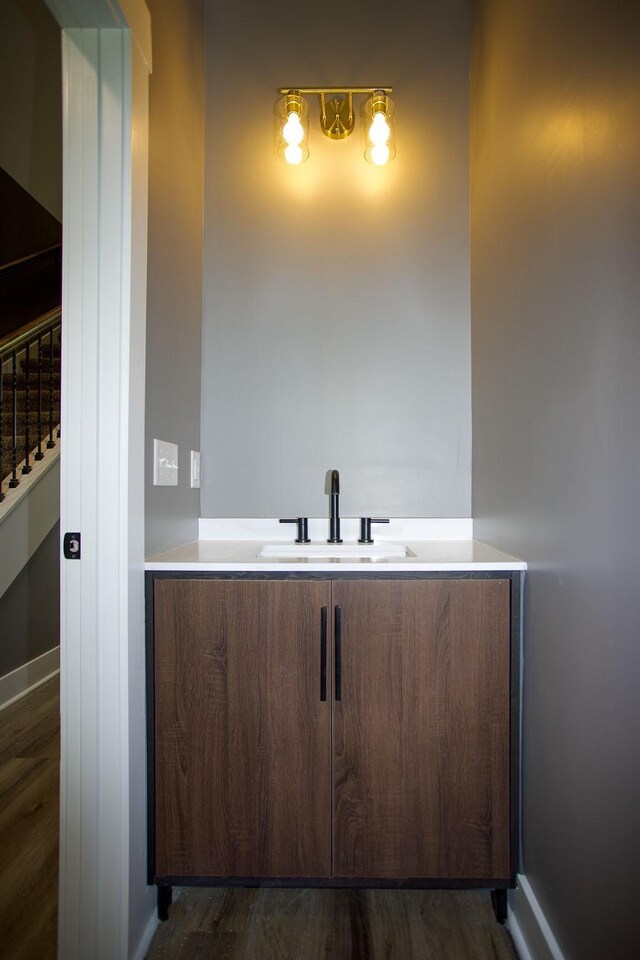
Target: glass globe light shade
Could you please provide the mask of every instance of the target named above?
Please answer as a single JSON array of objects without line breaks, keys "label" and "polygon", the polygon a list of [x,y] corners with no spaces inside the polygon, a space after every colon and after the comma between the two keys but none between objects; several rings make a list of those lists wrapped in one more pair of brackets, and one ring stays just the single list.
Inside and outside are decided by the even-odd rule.
[{"label": "glass globe light shade", "polygon": [[377,91],[364,103],[362,112],[364,139],[364,153],[366,160],[376,166],[384,165],[394,158],[396,153],[395,138],[394,105],[392,100],[381,91]]}]

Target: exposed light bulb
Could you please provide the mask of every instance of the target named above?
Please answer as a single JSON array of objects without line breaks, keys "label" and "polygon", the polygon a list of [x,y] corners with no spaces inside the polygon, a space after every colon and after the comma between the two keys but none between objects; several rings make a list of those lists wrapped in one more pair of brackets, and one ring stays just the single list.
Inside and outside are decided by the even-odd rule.
[{"label": "exposed light bulb", "polygon": [[289,143],[284,151],[284,155],[285,161],[289,164],[301,164],[303,157],[303,152],[300,146],[295,143]]},{"label": "exposed light bulb", "polygon": [[[304,131],[298,113],[292,111],[288,113],[288,118],[283,128],[282,133],[283,137],[288,144],[292,146],[297,146],[304,140]],[[300,162],[298,161],[288,161],[291,162]]]},{"label": "exposed light bulb", "polygon": [[377,145],[383,145],[387,143],[390,137],[391,133],[389,125],[383,112],[376,112],[373,118],[369,131],[369,138],[372,144]]},{"label": "exposed light bulb", "polygon": [[298,165],[304,162],[309,155],[308,142],[308,104],[300,95],[298,91],[289,90],[276,102],[274,116],[274,143],[277,154],[281,160],[291,165]]},{"label": "exposed light bulb", "polygon": [[370,152],[371,162],[375,165],[383,165],[388,162],[390,155],[390,150],[388,144],[384,143],[375,143],[372,147]]}]

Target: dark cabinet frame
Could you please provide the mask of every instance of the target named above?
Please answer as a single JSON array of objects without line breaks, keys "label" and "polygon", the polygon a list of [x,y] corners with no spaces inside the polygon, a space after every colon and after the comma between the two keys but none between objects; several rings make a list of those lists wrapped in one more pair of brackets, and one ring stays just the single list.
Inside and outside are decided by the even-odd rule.
[{"label": "dark cabinet frame", "polygon": [[[159,887],[158,901],[160,917],[166,916],[171,887],[175,885],[209,886],[324,887],[416,888],[446,888],[451,889],[492,888],[497,918],[503,922],[506,915],[506,889],[515,887],[519,864],[520,832],[520,691],[522,607],[524,572],[519,570],[477,571],[391,572],[351,572],[335,570],[324,572],[282,571],[267,572],[147,571],[146,580],[147,802],[148,829],[147,870],[148,883]],[[332,582],[342,580],[447,580],[451,579],[506,580],[510,581],[510,668],[509,745],[510,879],[490,877],[478,879],[456,878],[395,879],[391,880],[338,878],[304,879],[290,878],[161,876],[156,875],[155,770],[155,728],[154,589],[155,582],[162,579],[181,580],[319,580]]]}]

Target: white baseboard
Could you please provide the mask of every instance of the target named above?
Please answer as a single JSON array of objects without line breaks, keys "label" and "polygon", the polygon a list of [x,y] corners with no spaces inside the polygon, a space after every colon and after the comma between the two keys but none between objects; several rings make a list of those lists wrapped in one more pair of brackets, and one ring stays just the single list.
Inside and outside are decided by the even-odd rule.
[{"label": "white baseboard", "polygon": [[131,960],[143,960],[149,948],[159,922],[157,916],[155,909],[149,920]]},{"label": "white baseboard", "polygon": [[518,889],[509,892],[509,903],[507,925],[520,960],[566,960],[560,948],[531,886],[525,875],[518,875]]},{"label": "white baseboard", "polygon": [[4,709],[52,677],[59,672],[60,658],[60,646],[56,647],[0,678],[0,710]]}]

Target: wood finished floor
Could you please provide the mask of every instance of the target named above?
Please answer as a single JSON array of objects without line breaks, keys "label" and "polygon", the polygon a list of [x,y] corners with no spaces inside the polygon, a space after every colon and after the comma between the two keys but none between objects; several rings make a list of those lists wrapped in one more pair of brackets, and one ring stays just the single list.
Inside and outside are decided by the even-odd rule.
[{"label": "wood finished floor", "polygon": [[0,713],[0,960],[56,960],[57,917],[59,792],[59,684],[57,676]]},{"label": "wood finished floor", "polygon": [[170,919],[159,926],[145,960],[518,960],[508,932],[495,922],[487,891],[455,891],[216,889],[182,888],[170,909]]},{"label": "wood finished floor", "polygon": [[[386,891],[230,889],[183,889],[170,907],[170,919],[159,926],[146,960],[518,960],[507,931],[495,922],[488,893],[473,891]],[[0,713],[0,960],[56,960],[59,790],[59,689],[57,677]]]}]

